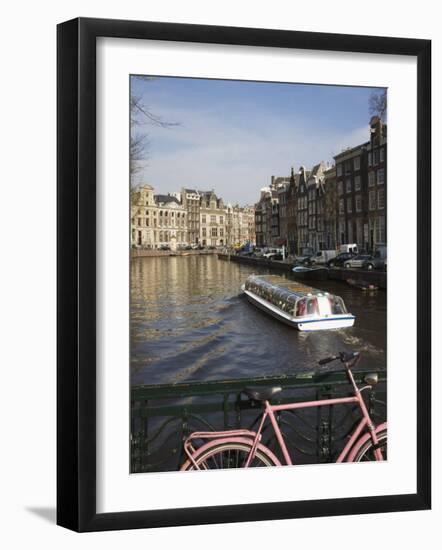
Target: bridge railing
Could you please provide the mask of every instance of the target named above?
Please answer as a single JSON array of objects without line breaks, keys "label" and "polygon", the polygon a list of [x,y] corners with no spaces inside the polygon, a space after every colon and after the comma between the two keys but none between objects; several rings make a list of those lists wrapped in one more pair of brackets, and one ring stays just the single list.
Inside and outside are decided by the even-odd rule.
[{"label": "bridge railing", "polygon": [[[304,373],[292,376],[278,376],[247,379],[184,383],[173,385],[148,385],[134,386],[131,391],[131,473],[143,472],[176,471],[183,462],[183,441],[192,431],[223,430],[241,428],[254,429],[262,411],[260,405],[247,399],[242,390],[247,386],[281,386],[284,390],[271,402],[280,403],[331,398],[351,394],[351,388],[344,372],[322,371],[313,373]],[[293,411],[284,411],[279,414],[278,420],[294,462],[300,464],[331,462],[339,453],[360,416],[359,407],[351,405],[336,405]],[[373,419],[377,424],[386,420],[386,372],[365,369],[354,372],[357,383],[364,384],[365,375],[377,372],[380,381],[377,385],[363,394]],[[263,441],[280,457],[279,450],[269,425],[263,431]]]}]

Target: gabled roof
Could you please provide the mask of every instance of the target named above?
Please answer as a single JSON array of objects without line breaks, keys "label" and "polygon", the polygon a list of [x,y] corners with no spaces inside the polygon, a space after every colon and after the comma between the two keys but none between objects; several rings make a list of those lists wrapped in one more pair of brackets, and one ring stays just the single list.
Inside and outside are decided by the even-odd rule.
[{"label": "gabled roof", "polygon": [[178,204],[180,204],[180,202],[175,196],[167,195],[155,195],[154,198],[158,203],[162,203],[164,204],[174,202]]}]

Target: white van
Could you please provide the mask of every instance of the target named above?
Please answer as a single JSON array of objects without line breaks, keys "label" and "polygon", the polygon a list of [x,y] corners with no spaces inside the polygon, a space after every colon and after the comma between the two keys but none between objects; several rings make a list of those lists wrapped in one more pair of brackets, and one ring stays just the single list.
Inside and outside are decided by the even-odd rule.
[{"label": "white van", "polygon": [[341,244],[339,250],[340,253],[345,253],[358,254],[358,247],[356,243],[351,243],[353,244]]},{"label": "white van", "polygon": [[330,260],[336,257],[337,253],[336,250],[323,250],[319,251],[311,257],[307,262],[311,265],[320,264],[324,264],[328,262]]}]

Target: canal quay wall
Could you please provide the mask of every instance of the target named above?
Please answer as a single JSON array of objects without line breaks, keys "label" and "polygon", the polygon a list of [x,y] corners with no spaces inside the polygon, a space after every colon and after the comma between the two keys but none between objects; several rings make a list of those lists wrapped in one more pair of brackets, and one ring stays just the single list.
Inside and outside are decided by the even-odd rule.
[{"label": "canal quay wall", "polygon": [[142,257],[151,257],[174,256],[178,256],[201,255],[211,255],[216,254],[216,250],[180,250],[174,251],[142,249],[131,249],[131,258]]},{"label": "canal quay wall", "polygon": [[[375,285],[382,289],[386,289],[387,285],[387,273],[379,271],[370,271],[358,269],[333,268],[328,270],[328,278],[334,280],[346,282],[350,279],[357,283],[366,283]],[[293,263],[274,260],[237,255],[217,254],[220,260],[230,261],[267,268],[273,271],[290,273],[293,267]]]}]

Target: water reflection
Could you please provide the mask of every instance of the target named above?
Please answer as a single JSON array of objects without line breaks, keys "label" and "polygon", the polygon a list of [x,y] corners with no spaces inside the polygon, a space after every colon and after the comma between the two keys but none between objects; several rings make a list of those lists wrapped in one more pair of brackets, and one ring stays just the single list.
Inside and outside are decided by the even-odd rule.
[{"label": "water reflection", "polygon": [[176,257],[136,258],[131,263],[131,376],[133,384],[173,383],[195,380],[214,380],[295,373],[315,369],[320,358],[344,349],[356,349],[363,352],[362,366],[385,367],[386,347],[386,293],[382,291],[367,293],[339,282],[329,281],[316,283],[320,288],[342,296],[349,310],[356,315],[355,326],[348,329],[307,333],[299,332],[273,319],[250,304],[240,293],[240,286],[250,273],[266,273],[266,271],[235,263],[218,260],[215,256],[185,256]]}]

